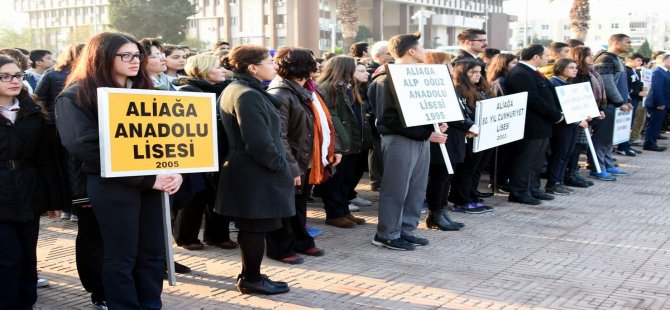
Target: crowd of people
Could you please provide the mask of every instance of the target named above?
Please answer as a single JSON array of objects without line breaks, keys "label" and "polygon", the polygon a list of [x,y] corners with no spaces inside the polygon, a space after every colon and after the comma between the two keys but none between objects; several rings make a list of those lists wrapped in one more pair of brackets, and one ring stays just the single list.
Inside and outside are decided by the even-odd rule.
[{"label": "crowd of people", "polygon": [[[423,49],[419,33],[397,35],[386,41],[352,44],[349,55],[317,54],[307,49],[287,46],[274,51],[257,45],[232,46],[219,41],[212,50],[196,54],[183,46],[168,45],[155,38],[137,39],[122,33],[100,33],[85,44],[73,44],[53,62],[51,51],[0,48],[0,235],[1,309],[31,309],[37,298],[37,239],[41,214],[79,222],[76,249],[77,268],[84,288],[91,293],[91,303],[99,309],[159,309],[166,266],[160,208],[162,191],[171,194],[175,245],[194,252],[207,246],[241,250],[242,269],[235,283],[241,293],[279,294],[290,291],[288,283],[271,279],[260,272],[263,256],[288,264],[303,264],[305,256],[325,256],[307,227],[307,203],[320,196],[328,225],[349,230],[367,222],[354,213],[372,204],[354,191],[367,169],[373,191],[379,192],[378,225],[371,244],[395,250],[413,250],[430,242],[415,233],[425,206],[427,228],[456,232],[466,225],[451,218],[449,211],[476,214],[495,210],[483,200],[497,192],[507,193],[509,202],[535,205],[595,184],[580,174],[579,155],[587,153],[589,178],[608,182],[629,174],[619,169],[613,154],[636,157],[643,150],[665,151],[658,141],[667,124],[670,95],[670,53],[656,51],[651,59],[630,51],[631,40],[625,33],[611,36],[607,50],[593,51],[578,39],[544,45],[532,44],[512,54],[488,47],[486,31],[467,28],[458,35],[459,54]],[[220,172],[112,178],[101,178],[97,91],[101,87],[213,93],[217,98]],[[431,125],[405,127],[386,64],[404,65],[425,63],[449,67],[463,120],[439,124],[439,131]],[[478,101],[527,91],[528,97],[524,139],[494,149],[473,153],[473,139],[481,133],[475,117]],[[601,116],[569,124],[565,121],[555,88],[576,83],[589,83]],[[630,141],[613,146],[614,110],[634,113]],[[481,174],[489,174],[492,192],[479,192]],[[439,146],[444,143],[455,173],[449,174]],[[239,231],[235,242],[229,235],[232,222]],[[587,149],[587,134],[592,139],[595,157]],[[175,263],[177,272],[190,272],[189,267]],[[198,239],[204,216],[203,240]]]}]

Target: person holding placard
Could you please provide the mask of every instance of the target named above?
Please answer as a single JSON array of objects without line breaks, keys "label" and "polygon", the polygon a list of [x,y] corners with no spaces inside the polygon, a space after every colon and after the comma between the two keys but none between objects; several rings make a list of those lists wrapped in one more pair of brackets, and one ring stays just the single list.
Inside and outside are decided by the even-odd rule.
[{"label": "person holding placard", "polygon": [[[574,59],[577,64],[577,74],[573,80],[577,83],[589,83],[600,112],[600,118],[606,117],[603,110],[607,104],[607,95],[605,92],[605,87],[602,79],[593,66],[593,55],[590,48],[585,46],[578,46],[571,49],[568,58]],[[579,157],[583,152],[588,151],[588,142],[585,130],[577,130],[577,138],[574,151],[570,155],[563,183],[568,186],[586,188],[594,185],[593,181],[587,180],[579,174]]]},{"label": "person holding placard", "polygon": [[[392,82],[387,73],[377,78],[372,84],[368,93],[375,97],[378,132],[382,135],[382,149],[384,168],[379,204],[379,223],[372,241],[373,245],[398,250],[415,250],[415,245],[427,245],[430,241],[413,235],[421,215],[427,182],[430,159],[430,142],[445,143],[448,135],[442,133],[447,129],[444,123],[439,132],[433,131],[433,126],[427,125],[407,127],[403,126],[398,102],[392,91]],[[396,60],[396,64],[415,64],[425,61],[425,50],[419,41],[420,33],[397,35],[389,39],[389,51]]]},{"label": "person holding placard", "polygon": [[[466,133],[460,137],[451,137],[447,145],[463,143],[463,163],[455,168],[454,181],[451,185],[448,200],[454,204],[453,211],[458,212],[476,214],[493,211],[493,208],[484,204],[477,195],[478,177],[477,172],[483,169],[489,162],[492,154],[491,149],[473,153],[473,138],[479,134],[479,128],[473,123],[466,123],[460,126]],[[454,64],[453,79],[455,89],[461,103],[465,118],[472,121],[475,117],[476,101],[485,100],[496,96],[486,79],[482,75],[483,68],[479,62],[472,60],[464,60]],[[450,128],[454,126],[450,123]]]},{"label": "person holding placard", "polygon": [[295,216],[294,193],[295,180],[291,173],[282,143],[281,132],[281,121],[278,109],[283,103],[281,99],[267,92],[263,82],[272,80],[275,76],[277,68],[267,49],[261,46],[251,45],[241,45],[235,47],[224,59],[224,65],[235,73],[236,80],[226,88],[220,98],[221,120],[226,134],[229,147],[228,155],[222,165],[215,206],[215,211],[221,214],[234,217],[236,225],[239,230],[238,239],[242,261],[242,270],[238,277],[236,285],[241,293],[278,294],[290,291],[287,282],[273,281],[260,272],[265,249],[266,233],[282,228],[282,218]]},{"label": "person holding placard", "polygon": [[595,169],[595,165],[592,165],[591,170],[590,177],[600,180],[607,181],[615,181],[617,176],[629,175],[615,166],[612,152],[613,146],[613,136],[615,113],[616,108],[620,108],[624,112],[629,112],[632,108],[628,91],[626,72],[624,63],[617,55],[627,53],[630,48],[631,42],[630,37],[624,34],[613,34],[609,40],[609,47],[607,51],[601,51],[595,55],[594,66],[600,75],[604,83],[604,89],[607,95],[607,105],[603,110],[605,117],[601,120],[597,119],[592,122],[592,139],[597,158],[591,158],[591,160],[598,160],[602,170],[599,174]]},{"label": "person holding placard", "polygon": [[[569,195],[574,191],[563,184],[563,182],[570,156],[574,153],[577,138],[578,128],[588,128],[588,121],[584,120],[576,124],[570,124],[563,122],[553,125],[553,132],[550,141],[550,145],[551,153],[548,159],[547,170],[547,182],[545,188],[546,193],[561,195]],[[552,78],[550,80],[555,87],[567,85],[571,83],[576,77],[578,71],[577,64],[574,60],[567,58],[560,58],[553,65],[554,69]]]},{"label": "person holding placard", "polygon": [[162,307],[161,296],[164,272],[163,265],[165,261],[161,204],[162,191],[173,195],[179,188],[183,178],[178,174],[108,178],[101,178],[100,136],[98,120],[97,88],[102,87],[152,89],[152,84],[145,67],[146,52],[140,43],[132,37],[121,33],[99,33],[88,42],[67,81],[66,88],[57,98],[56,111],[56,124],[63,144],[73,157],[82,162],[82,171],[87,174],[87,189],[95,214],[98,219],[104,245],[103,284],[109,308],[128,309],[158,309]]},{"label": "person holding placard", "polygon": [[650,90],[645,102],[645,108],[650,116],[646,128],[646,132],[644,146],[643,150],[658,151],[665,151],[668,147],[660,146],[656,143],[666,116],[666,112],[670,106],[670,53],[666,53],[661,55],[657,56],[656,61],[657,65],[652,74],[652,81]]},{"label": "person holding placard", "polygon": [[509,147],[516,151],[516,157],[510,160],[510,188],[509,201],[525,204],[536,205],[541,204],[541,200],[551,200],[555,198],[541,190],[540,176],[546,157],[546,152],[549,140],[552,134],[552,125],[560,123],[563,119],[554,87],[544,76],[538,68],[546,65],[549,59],[549,51],[539,44],[532,44],[521,50],[521,61],[509,73],[506,80],[506,87],[509,94],[528,92],[527,111],[524,135],[523,139],[512,143]]},{"label": "person holding placard", "polygon": [[626,68],[627,83],[632,106],[631,127],[631,133],[629,141],[621,143],[617,146],[617,154],[634,157],[641,153],[641,151],[637,150],[632,147],[632,126],[638,114],[638,105],[642,102],[642,98],[647,95],[647,91],[644,89],[644,85],[637,71],[637,68],[641,67],[643,62],[644,56],[638,53],[630,53],[626,58]]},{"label": "person holding placard", "polygon": [[[428,177],[428,184],[426,190],[426,200],[429,208],[429,212],[426,218],[426,226],[431,229],[434,228],[445,231],[457,231],[465,225],[451,219],[446,208],[448,201],[449,192],[454,175],[448,172],[439,144],[435,143],[430,143],[430,165]],[[451,138],[446,147],[451,163],[455,170],[458,171],[458,167],[463,161],[465,157],[465,141],[468,130],[475,126],[471,116],[473,112],[467,108],[465,104],[461,104],[461,108],[468,110],[462,112],[464,116],[464,120],[460,121],[450,122],[446,134]],[[438,64],[447,65],[451,59],[447,52],[431,51],[426,53],[425,64]]]}]

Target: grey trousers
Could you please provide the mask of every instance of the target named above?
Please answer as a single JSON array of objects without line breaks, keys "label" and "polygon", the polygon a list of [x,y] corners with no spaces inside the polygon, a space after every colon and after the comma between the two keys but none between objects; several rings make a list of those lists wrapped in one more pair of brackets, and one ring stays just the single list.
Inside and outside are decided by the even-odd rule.
[{"label": "grey trousers", "polygon": [[[604,111],[605,117],[603,120],[595,119],[592,124],[592,140],[598,161],[602,170],[605,171],[606,169],[614,167],[614,163],[612,151],[613,145],[613,134],[614,126],[615,106],[609,103]],[[587,152],[590,161],[594,161],[591,157],[591,153]],[[592,166],[591,170],[595,172],[595,166]]]},{"label": "grey trousers", "polygon": [[430,160],[430,142],[413,140],[400,135],[382,135],[381,147],[384,167],[379,203],[379,211],[377,231],[378,238],[389,240],[398,239],[402,233],[411,235],[416,228],[420,218],[427,185]]}]

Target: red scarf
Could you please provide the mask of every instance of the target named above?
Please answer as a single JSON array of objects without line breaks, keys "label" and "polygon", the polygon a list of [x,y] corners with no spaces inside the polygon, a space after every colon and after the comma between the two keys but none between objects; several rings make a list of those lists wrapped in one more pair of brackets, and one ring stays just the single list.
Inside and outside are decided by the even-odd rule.
[{"label": "red scarf", "polygon": [[[316,89],[316,84],[313,80],[308,79],[304,86],[310,92],[315,94],[319,102],[313,102],[312,98],[310,98],[311,106],[315,118],[314,125],[314,140],[312,154],[312,160],[311,171],[308,180],[309,184],[320,184],[326,181],[331,176],[329,171],[323,163],[322,158],[322,149],[323,139],[322,122],[327,121],[330,132],[330,143],[328,149],[327,159],[330,164],[334,161],[334,154],[335,132],[329,111],[326,105]],[[320,104],[320,106],[326,116],[326,120],[320,119],[316,104]]]}]

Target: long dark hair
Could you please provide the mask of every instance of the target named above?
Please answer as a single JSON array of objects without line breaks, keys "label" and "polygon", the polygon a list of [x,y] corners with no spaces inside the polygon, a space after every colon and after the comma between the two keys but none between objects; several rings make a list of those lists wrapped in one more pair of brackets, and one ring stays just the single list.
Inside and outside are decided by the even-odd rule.
[{"label": "long dark hair", "polygon": [[576,62],[578,70],[577,76],[588,77],[590,75],[589,70],[589,66],[586,62],[586,58],[592,55],[590,47],[583,46],[579,46],[571,49],[568,58],[572,59]]},{"label": "long dark hair", "polygon": [[354,76],[357,64],[355,59],[350,56],[340,55],[329,59],[317,80],[321,87],[331,89],[330,94],[331,98],[327,98],[333,105],[335,102],[335,91],[337,90],[338,84],[350,84],[352,88],[352,91],[357,102],[362,103],[362,98],[354,80]]},{"label": "long dark hair", "polygon": [[63,53],[59,56],[54,68],[55,71],[61,71],[64,69],[73,67],[76,60],[81,53],[85,45],[86,44],[80,43],[71,43],[66,52]]},{"label": "long dark hair", "polygon": [[558,77],[562,77],[561,76],[566,69],[571,63],[575,63],[576,65],[576,61],[572,59],[568,58],[561,58],[557,60],[556,61],[553,66],[553,72],[554,76]]},{"label": "long dark hair", "polygon": [[508,53],[503,53],[496,55],[492,58],[491,62],[487,68],[487,82],[491,83],[497,79],[506,76],[508,72],[508,66],[513,60],[518,59],[516,55]]},{"label": "long dark hair", "polygon": [[113,76],[113,67],[117,52],[124,44],[131,43],[136,45],[140,54],[145,55],[144,59],[140,62],[138,74],[129,78],[132,82],[132,89],[153,89],[152,83],[145,67],[147,59],[143,46],[132,36],[120,33],[114,33],[106,32],[94,36],[86,45],[67,80],[65,87],[66,88],[74,84],[78,84],[77,95],[77,101],[78,105],[90,109],[97,115],[97,88],[102,87],[111,87],[122,88],[126,85],[118,85]]},{"label": "long dark hair", "polygon": [[495,97],[495,94],[487,80],[482,76],[477,84],[472,84],[467,75],[468,71],[476,67],[482,67],[480,63],[474,60],[467,59],[457,62],[454,67],[453,78],[454,85],[461,93],[466,100],[469,107],[475,110],[476,106],[476,101],[484,99],[480,92],[484,92],[488,97]]}]

